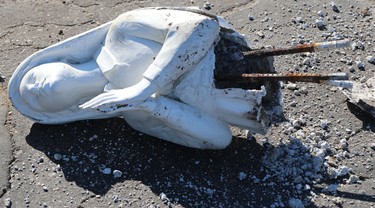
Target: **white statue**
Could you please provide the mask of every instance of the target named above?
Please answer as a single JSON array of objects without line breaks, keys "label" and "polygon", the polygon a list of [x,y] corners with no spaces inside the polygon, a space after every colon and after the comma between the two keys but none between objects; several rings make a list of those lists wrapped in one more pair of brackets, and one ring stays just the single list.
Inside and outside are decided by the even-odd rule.
[{"label": "white statue", "polygon": [[[265,133],[269,124],[266,118],[271,117],[273,112],[264,110],[262,100],[267,94],[265,87],[247,90],[238,88],[216,89],[214,80],[215,58],[214,48],[221,39],[225,38],[240,44],[246,44],[242,36],[228,28],[228,24],[221,18],[204,14],[201,10],[189,8],[185,9],[148,8],[131,11],[123,14],[113,21],[39,51],[26,59],[15,71],[9,83],[9,95],[15,107],[24,115],[39,123],[54,124],[89,119],[96,119],[122,116],[134,128],[147,134],[185,146],[204,149],[221,149],[230,144],[232,136],[229,125],[245,128],[256,133]],[[277,97],[277,106],[282,98]],[[226,28],[229,32],[219,32]]]}]

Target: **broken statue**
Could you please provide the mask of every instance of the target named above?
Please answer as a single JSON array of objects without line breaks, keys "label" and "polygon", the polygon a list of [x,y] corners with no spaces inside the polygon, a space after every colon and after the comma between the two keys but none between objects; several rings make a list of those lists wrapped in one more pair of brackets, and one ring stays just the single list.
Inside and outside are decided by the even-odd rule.
[{"label": "broken statue", "polygon": [[97,119],[115,117],[122,117],[136,130],[171,142],[190,147],[205,149],[221,149],[230,144],[232,137],[229,125],[247,129],[251,132],[264,134],[274,118],[282,116],[281,95],[279,83],[250,83],[238,86],[234,83],[219,84],[215,80],[215,76],[228,73],[274,72],[272,57],[266,58],[249,59],[242,57],[239,52],[250,49],[243,36],[233,30],[227,22],[220,17],[211,15],[194,8],[146,8],[127,12],[110,22],[41,50],[24,60],[15,71],[9,83],[9,95],[14,107],[24,115],[39,123],[48,124],[56,124],[88,119]]}]

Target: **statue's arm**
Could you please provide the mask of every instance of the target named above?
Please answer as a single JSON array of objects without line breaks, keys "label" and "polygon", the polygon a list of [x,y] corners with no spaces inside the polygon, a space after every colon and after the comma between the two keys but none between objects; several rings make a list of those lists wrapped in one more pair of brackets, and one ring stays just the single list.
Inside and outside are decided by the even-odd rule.
[{"label": "statue's arm", "polygon": [[[152,95],[170,84],[176,80],[182,75],[194,68],[212,46],[218,36],[220,28],[218,22],[205,16],[189,12],[165,10],[154,10],[138,10],[123,14],[115,20],[112,27],[109,32],[121,28],[123,34],[149,39],[164,44],[154,61],[145,72],[141,81],[132,87],[118,90],[112,90],[96,97],[81,106],[83,108],[92,108],[107,112],[117,112],[122,110],[131,104],[142,102]],[[121,38],[121,34],[113,34],[113,38]]]}]

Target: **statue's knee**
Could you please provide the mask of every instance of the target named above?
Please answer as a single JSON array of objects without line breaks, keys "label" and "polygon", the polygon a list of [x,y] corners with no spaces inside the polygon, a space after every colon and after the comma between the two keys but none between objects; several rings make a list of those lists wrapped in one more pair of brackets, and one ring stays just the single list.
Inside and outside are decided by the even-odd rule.
[{"label": "statue's knee", "polygon": [[232,136],[231,132],[229,128],[220,128],[222,129],[218,129],[212,134],[210,139],[203,142],[205,146],[204,149],[223,149],[230,145],[230,144],[232,140]]}]

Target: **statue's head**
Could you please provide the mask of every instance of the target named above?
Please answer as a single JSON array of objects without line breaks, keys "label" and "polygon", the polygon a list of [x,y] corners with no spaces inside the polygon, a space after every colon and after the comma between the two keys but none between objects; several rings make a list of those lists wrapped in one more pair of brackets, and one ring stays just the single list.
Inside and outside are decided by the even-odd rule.
[{"label": "statue's head", "polygon": [[98,89],[91,89],[95,87],[92,84],[96,82],[95,73],[89,71],[82,70],[83,67],[78,68],[68,64],[60,62],[56,62],[52,63],[46,63],[35,67],[26,73],[24,77],[22,78],[19,91],[24,102],[28,104],[31,109],[41,112],[56,112],[69,109],[72,106],[77,104],[82,97],[91,97],[93,91],[99,92],[103,90],[103,85],[99,85]]}]

